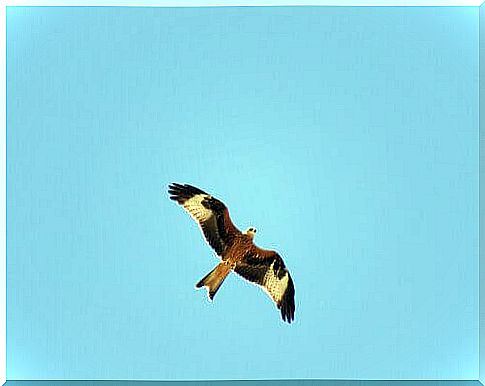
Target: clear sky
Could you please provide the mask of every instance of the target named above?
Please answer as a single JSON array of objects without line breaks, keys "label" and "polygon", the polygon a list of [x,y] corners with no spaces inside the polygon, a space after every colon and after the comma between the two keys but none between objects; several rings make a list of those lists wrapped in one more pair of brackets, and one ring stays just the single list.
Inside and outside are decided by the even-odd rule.
[{"label": "clear sky", "polygon": [[[7,307],[7,378],[12,379],[85,378],[89,379],[344,378],[478,378],[478,8],[280,8],[9,8],[7,15]],[[258,230],[256,244],[280,251],[294,278],[296,289],[296,323],[287,325],[264,292],[234,275],[228,278],[212,303],[193,285],[218,263],[192,220],[166,194],[169,182],[192,183],[227,203],[234,223],[242,229],[253,224]]]}]

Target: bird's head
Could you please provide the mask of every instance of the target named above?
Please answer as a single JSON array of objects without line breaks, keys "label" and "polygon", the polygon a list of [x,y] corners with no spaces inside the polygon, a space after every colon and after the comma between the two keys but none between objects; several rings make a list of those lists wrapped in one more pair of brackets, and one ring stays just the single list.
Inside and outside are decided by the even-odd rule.
[{"label": "bird's head", "polygon": [[251,238],[252,239],[253,239],[256,233],[256,229],[254,227],[250,227],[243,233],[247,235]]}]

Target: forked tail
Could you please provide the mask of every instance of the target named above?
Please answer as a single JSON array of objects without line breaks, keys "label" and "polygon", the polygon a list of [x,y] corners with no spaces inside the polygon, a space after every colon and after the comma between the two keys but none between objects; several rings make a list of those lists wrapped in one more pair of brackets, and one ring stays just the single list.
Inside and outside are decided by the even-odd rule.
[{"label": "forked tail", "polygon": [[204,286],[208,287],[208,295],[210,300],[212,300],[216,293],[231,270],[230,265],[224,262],[221,262],[209,273],[196,284],[196,288],[200,288]]}]

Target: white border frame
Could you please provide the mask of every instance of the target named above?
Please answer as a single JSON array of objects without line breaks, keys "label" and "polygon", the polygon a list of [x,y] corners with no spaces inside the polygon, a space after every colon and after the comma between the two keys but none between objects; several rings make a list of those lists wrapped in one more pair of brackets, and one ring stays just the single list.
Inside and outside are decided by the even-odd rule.
[{"label": "white border frame", "polygon": [[[248,0],[151,0],[61,0],[5,0],[5,6],[134,6],[141,7],[145,6],[154,7],[203,7],[216,6],[220,7],[237,6],[480,6],[485,0]],[[2,18],[4,23],[5,17]],[[5,31],[4,27],[1,31]]]},{"label": "white border frame", "polygon": [[0,12],[0,66],[2,71],[0,77],[0,83],[5,91],[0,95],[0,117],[2,120],[0,126],[0,202],[4,203],[0,207],[0,384],[6,383],[6,6],[2,6]]},{"label": "white border frame", "polygon": [[183,7],[232,6],[359,6],[480,6],[485,0],[415,0],[411,1],[403,0],[283,0],[255,0],[251,1],[237,0],[142,0],[135,1],[124,0],[6,0],[0,7],[0,67],[2,71],[0,77],[0,83],[5,91],[0,97],[0,117],[2,121],[0,125],[0,202],[4,203],[0,208],[0,384],[3,385],[6,381],[6,6],[134,6]]}]

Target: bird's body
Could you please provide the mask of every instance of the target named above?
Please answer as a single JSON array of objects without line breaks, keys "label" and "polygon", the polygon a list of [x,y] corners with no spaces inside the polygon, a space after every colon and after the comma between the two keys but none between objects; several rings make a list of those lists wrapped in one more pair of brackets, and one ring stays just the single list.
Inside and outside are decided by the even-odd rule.
[{"label": "bird's body", "polygon": [[246,254],[250,253],[252,247],[254,246],[252,237],[246,234],[242,233],[235,236],[232,243],[222,255],[222,260],[225,261],[232,266],[242,259]]},{"label": "bird's body", "polygon": [[260,248],[254,244],[253,240],[256,230],[251,227],[245,232],[239,231],[232,222],[227,208],[222,202],[201,190],[191,185],[171,184],[169,188],[170,198],[183,206],[199,225],[207,241],[221,259],[220,263],[195,286],[199,288],[204,286],[208,288],[209,297],[211,301],[229,273],[233,271],[249,281],[262,287],[273,300],[281,311],[283,320],[289,322],[293,321],[295,308],[294,299],[294,287],[292,279],[281,258],[277,252]]}]

